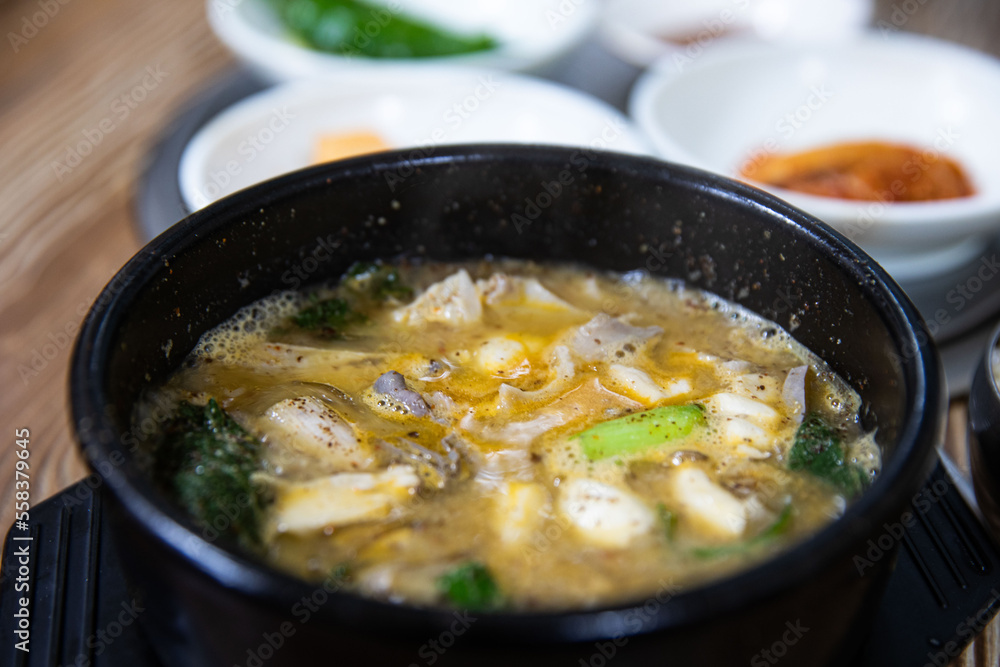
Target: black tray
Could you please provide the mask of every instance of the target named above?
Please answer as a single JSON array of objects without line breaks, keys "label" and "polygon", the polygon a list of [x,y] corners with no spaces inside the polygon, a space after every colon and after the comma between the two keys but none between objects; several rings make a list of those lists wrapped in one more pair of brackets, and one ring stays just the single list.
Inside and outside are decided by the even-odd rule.
[{"label": "black tray", "polygon": [[[18,667],[161,667],[160,663],[137,626],[143,611],[129,592],[122,577],[117,555],[108,540],[102,539],[107,531],[106,518],[101,509],[101,493],[90,486],[84,480],[31,509],[28,531],[12,526],[8,533],[0,566],[0,633],[0,665]],[[15,646],[22,640],[15,633],[20,599],[28,595],[30,626],[30,652],[23,652]],[[17,592],[21,556],[16,553],[26,545],[29,552],[28,592]]]},{"label": "black tray", "polygon": [[[0,589],[0,665],[27,667],[161,667],[160,663],[144,639],[141,630],[142,610],[124,583],[116,554],[105,536],[107,527],[99,493],[92,490],[84,480],[32,509],[29,530],[12,527],[5,542]],[[857,566],[865,568],[865,560],[878,559],[889,541],[902,540],[897,563],[863,653],[853,664],[863,667],[918,667],[928,664],[946,666],[989,622],[1000,606],[1000,553],[939,464],[913,503],[913,516],[903,534],[894,526],[887,527],[882,545],[875,543],[869,553],[858,554]],[[29,654],[16,649],[16,616],[20,596],[28,595],[31,624]],[[19,566],[17,551],[29,544],[30,558],[28,580],[31,593],[15,592]]]}]

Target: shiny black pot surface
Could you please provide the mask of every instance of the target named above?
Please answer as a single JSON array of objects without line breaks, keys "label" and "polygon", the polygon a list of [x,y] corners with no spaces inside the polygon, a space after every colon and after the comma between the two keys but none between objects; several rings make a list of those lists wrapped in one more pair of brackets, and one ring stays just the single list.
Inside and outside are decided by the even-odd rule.
[{"label": "shiny black pot surface", "polygon": [[994,354],[1000,344],[1000,325],[994,331],[975,369],[969,397],[969,426],[970,430],[969,447],[973,480],[977,501],[995,540],[1000,541],[1000,386],[993,363]]},{"label": "shiny black pot surface", "polygon": [[[895,555],[895,546],[872,555],[871,542],[890,531],[925,478],[943,430],[945,398],[939,360],[920,317],[898,287],[857,248],[801,212],[757,190],[704,173],[648,159],[559,148],[470,146],[371,156],[305,170],[247,189],[192,215],[149,244],[107,285],[84,324],[73,359],[71,385],[73,419],[88,462],[104,477],[126,574],[147,612],[142,624],[160,654],[170,665],[519,665],[636,665],[849,663],[864,636]],[[840,520],[797,548],[742,574],[688,592],[651,591],[649,598],[611,609],[550,614],[470,614],[396,606],[306,584],[271,570],[221,541],[211,541],[154,491],[133,460],[143,429],[130,424],[130,410],[145,388],[164,382],[205,331],[231,316],[238,308],[273,292],[337,277],[353,262],[402,254],[446,260],[492,256],[578,262],[613,271],[645,270],[715,292],[780,323],[848,380],[864,399],[863,417],[884,449],[884,469],[875,484]]]}]

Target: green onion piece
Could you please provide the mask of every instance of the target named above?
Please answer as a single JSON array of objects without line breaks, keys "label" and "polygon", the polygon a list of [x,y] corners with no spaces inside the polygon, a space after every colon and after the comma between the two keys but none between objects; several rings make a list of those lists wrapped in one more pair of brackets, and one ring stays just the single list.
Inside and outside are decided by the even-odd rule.
[{"label": "green onion piece", "polygon": [[354,310],[346,300],[338,298],[331,298],[321,301],[317,301],[312,305],[303,309],[292,317],[292,321],[300,328],[321,333],[329,337],[340,337],[345,329],[350,325],[364,321],[364,316]]},{"label": "green onion piece", "polygon": [[692,550],[692,554],[701,559],[712,559],[746,553],[755,548],[772,542],[780,536],[788,532],[793,520],[793,509],[790,502],[784,506],[774,523],[750,539],[740,543],[709,547],[700,547]]},{"label": "green onion piece", "polygon": [[795,440],[789,455],[789,470],[805,471],[834,485],[849,499],[858,495],[867,487],[870,481],[868,474],[859,466],[847,460],[847,449],[835,432],[818,413],[811,413],[806,416],[796,432]]},{"label": "green onion piece", "polygon": [[413,297],[413,289],[404,283],[397,268],[393,266],[366,262],[356,262],[347,271],[344,283],[348,288],[370,299],[383,302],[392,299],[403,302]]},{"label": "green onion piece", "polygon": [[706,422],[702,406],[695,404],[678,406],[664,406],[601,423],[574,436],[580,443],[583,452],[588,459],[594,461],[610,457],[635,453],[674,440],[678,440],[690,434],[696,426],[704,426]]},{"label": "green onion piece", "polygon": [[438,589],[442,592],[449,603],[462,609],[475,610],[486,610],[495,608],[500,605],[501,599],[499,588],[488,568],[481,563],[472,561],[461,565],[439,577],[437,581]]},{"label": "green onion piece", "polygon": [[675,536],[678,519],[677,514],[668,509],[664,503],[658,503],[657,508],[657,513],[663,532],[668,542],[673,542]]},{"label": "green onion piece", "polygon": [[790,502],[783,507],[781,512],[774,523],[773,523],[766,529],[750,540],[752,541],[762,542],[776,538],[787,533],[791,526],[793,518],[793,509]]}]

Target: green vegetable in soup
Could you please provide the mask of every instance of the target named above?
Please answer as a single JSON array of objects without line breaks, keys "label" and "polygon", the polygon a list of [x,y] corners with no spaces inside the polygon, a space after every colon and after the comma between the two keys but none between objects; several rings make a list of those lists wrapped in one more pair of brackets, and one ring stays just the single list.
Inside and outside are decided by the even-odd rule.
[{"label": "green vegetable in soup", "polygon": [[328,589],[337,590],[342,586],[350,581],[353,575],[353,569],[352,564],[348,562],[344,562],[339,564],[332,569],[326,581]]},{"label": "green vegetable in soup", "polygon": [[402,280],[396,267],[381,264],[357,262],[350,267],[342,283],[341,296],[333,297],[320,300],[315,294],[311,297],[311,305],[306,306],[290,319],[299,328],[329,339],[342,339],[349,328],[368,321],[364,313],[386,302],[404,302],[412,298],[413,292]]},{"label": "green vegetable in soup", "polygon": [[632,454],[674,440],[678,440],[690,434],[695,428],[706,424],[703,408],[697,404],[676,406],[663,406],[598,424],[574,436],[580,442],[583,453],[589,460],[594,461],[615,456]]},{"label": "green vegetable in soup", "polygon": [[745,553],[753,549],[773,542],[781,536],[787,533],[791,526],[793,518],[793,511],[791,503],[785,505],[776,520],[764,530],[748,540],[738,543],[712,547],[700,547],[693,550],[692,554],[701,559],[711,559],[725,557]]},{"label": "green vegetable in soup", "polygon": [[501,596],[499,588],[492,574],[486,566],[478,562],[467,562],[444,574],[437,581],[438,587],[450,604],[463,609],[474,610],[485,610],[498,607],[501,602]]},{"label": "green vegetable in soup", "polygon": [[261,444],[230,417],[212,398],[205,406],[199,406],[184,402],[180,404],[176,415],[164,430],[165,437],[156,450],[154,472],[158,482],[173,500],[191,515],[200,526],[217,530],[223,519],[228,526],[225,531],[245,546],[254,547],[260,543],[260,527],[263,510],[261,499],[251,483],[251,474],[258,470]]},{"label": "green vegetable in soup", "polygon": [[487,35],[461,35],[420,20],[393,12],[388,8],[357,0],[271,0],[282,21],[293,34],[307,45],[318,50],[348,56],[356,55],[374,58],[416,58],[458,55],[489,50],[497,47],[497,42]]},{"label": "green vegetable in soup", "polygon": [[298,327],[303,329],[316,332],[331,338],[339,338],[350,325],[364,321],[364,317],[355,311],[346,300],[339,298],[332,298],[318,301],[312,305],[303,309],[291,318]]},{"label": "green vegetable in soup", "polygon": [[357,262],[349,268],[344,283],[348,289],[361,294],[375,301],[382,302],[393,300],[400,301],[406,301],[413,297],[413,289],[404,283],[396,267],[366,262]]},{"label": "green vegetable in soup", "polygon": [[668,542],[673,542],[675,536],[678,518],[676,513],[668,509],[664,503],[658,503],[657,508],[657,516],[661,526],[664,535]]},{"label": "green vegetable in soup", "polygon": [[847,449],[840,438],[821,416],[815,413],[809,413],[797,430],[789,458],[789,469],[805,471],[834,485],[849,499],[858,495],[867,487],[870,481],[869,476],[862,467],[847,460]]}]

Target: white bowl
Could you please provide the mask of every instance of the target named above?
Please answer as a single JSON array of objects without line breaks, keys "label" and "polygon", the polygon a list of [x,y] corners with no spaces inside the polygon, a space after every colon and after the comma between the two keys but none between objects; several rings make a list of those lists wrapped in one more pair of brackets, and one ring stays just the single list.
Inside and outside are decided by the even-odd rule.
[{"label": "white bowl", "polygon": [[788,42],[837,40],[855,36],[871,22],[874,0],[659,0],[607,0],[601,27],[601,37],[609,49],[624,60],[642,68],[661,57],[668,56],[680,67],[700,57],[702,53],[733,38]]},{"label": "white bowl", "polygon": [[933,202],[865,202],[813,196],[753,182],[816,216],[856,241],[901,282],[940,273],[975,259],[991,236],[1000,232],[1000,126],[996,115],[1000,105],[1000,60],[944,41],[900,33],[883,35],[874,32],[849,42],[836,44],[770,46],[744,43],[717,48],[680,72],[668,59],[662,60],[635,85],[630,101],[630,112],[661,157],[735,177],[750,158],[761,153],[788,153],[844,141],[877,140],[902,143],[925,149],[928,163],[943,155],[961,164],[974,185],[974,196]]},{"label": "white bowl", "polygon": [[213,118],[191,139],[182,156],[179,167],[180,190],[187,206],[192,211],[247,186],[309,165],[320,135],[367,131],[374,132],[393,148],[412,147],[416,155],[432,154],[436,146],[461,143],[507,142],[571,146],[650,155],[648,145],[623,114],[595,98],[559,85],[512,73],[459,68],[425,71],[416,79],[406,71],[383,69],[358,87],[340,88],[321,82],[290,82],[246,98]]},{"label": "white bowl", "polygon": [[500,43],[495,49],[464,55],[407,59],[371,58],[331,54],[312,49],[296,41],[288,32],[267,0],[207,0],[208,21],[219,39],[232,51],[266,80],[273,83],[296,79],[317,78],[335,78],[350,82],[364,78],[373,70],[389,65],[421,69],[428,66],[461,65],[512,71],[536,71],[551,63],[580,43],[594,28],[599,11],[598,0],[386,0],[369,0],[370,4],[385,8],[389,12],[401,11],[439,26],[466,34],[488,34]]}]

